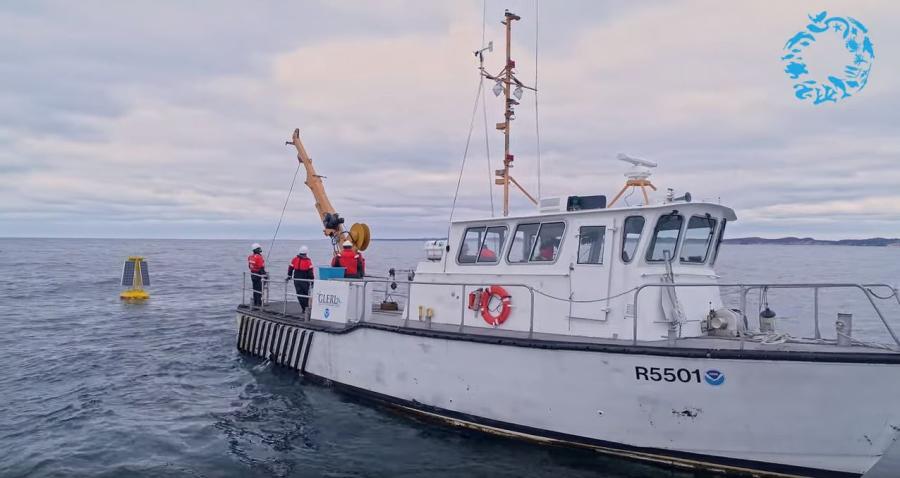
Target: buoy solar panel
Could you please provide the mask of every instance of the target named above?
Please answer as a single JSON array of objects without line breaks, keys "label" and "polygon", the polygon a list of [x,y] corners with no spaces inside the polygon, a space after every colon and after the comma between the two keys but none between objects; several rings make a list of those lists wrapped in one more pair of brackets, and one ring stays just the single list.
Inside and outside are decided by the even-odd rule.
[{"label": "buoy solar panel", "polygon": [[143,257],[137,256],[130,256],[124,261],[122,276],[122,285],[130,287],[119,295],[122,300],[138,300],[149,299],[149,294],[142,287],[150,285],[149,270],[146,262]]}]

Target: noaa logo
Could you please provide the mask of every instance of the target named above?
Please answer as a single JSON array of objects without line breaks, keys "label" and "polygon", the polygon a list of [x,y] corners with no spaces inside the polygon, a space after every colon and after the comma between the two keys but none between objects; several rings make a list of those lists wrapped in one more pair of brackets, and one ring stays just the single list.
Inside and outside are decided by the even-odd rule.
[{"label": "noaa logo", "polygon": [[708,384],[714,386],[718,386],[725,382],[725,374],[715,369],[711,369],[706,371],[704,375],[704,379]]},{"label": "noaa logo", "polygon": [[[793,80],[798,80],[793,86],[795,97],[802,101],[810,100],[816,105],[828,102],[835,103],[858,93],[866,86],[875,55],[872,43],[868,36],[868,29],[859,21],[851,17],[830,17],[824,11],[815,16],[808,16],[811,23],[788,40],[784,47],[784,55],[780,58],[785,64],[784,72]],[[813,79],[803,57],[806,49],[825,35],[839,35],[849,59],[842,71],[826,72]]]}]

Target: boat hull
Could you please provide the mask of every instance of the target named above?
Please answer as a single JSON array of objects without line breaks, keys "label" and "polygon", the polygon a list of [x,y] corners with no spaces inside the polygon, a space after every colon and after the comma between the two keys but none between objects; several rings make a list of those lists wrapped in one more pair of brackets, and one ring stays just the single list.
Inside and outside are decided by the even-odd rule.
[{"label": "boat hull", "polygon": [[890,363],[789,361],[644,354],[623,349],[623,353],[535,346],[504,339],[498,343],[469,340],[463,335],[453,338],[361,325],[338,331],[311,330],[307,324],[281,324],[272,320],[239,313],[239,348],[300,370],[305,375],[343,389],[457,425],[544,442],[580,445],[623,456],[685,467],[788,475],[847,476],[861,475],[873,465],[896,438],[900,429],[900,408],[893,399],[900,391],[900,365]]}]

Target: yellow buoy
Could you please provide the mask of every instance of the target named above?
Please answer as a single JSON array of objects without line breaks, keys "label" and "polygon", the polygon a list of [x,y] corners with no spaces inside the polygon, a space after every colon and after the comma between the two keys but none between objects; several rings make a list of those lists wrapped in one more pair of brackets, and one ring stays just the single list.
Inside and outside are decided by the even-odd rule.
[{"label": "yellow buoy", "polygon": [[122,285],[130,287],[119,295],[122,300],[140,300],[149,299],[149,294],[142,287],[150,285],[149,270],[146,262],[142,256],[130,256],[124,261],[122,276]]}]

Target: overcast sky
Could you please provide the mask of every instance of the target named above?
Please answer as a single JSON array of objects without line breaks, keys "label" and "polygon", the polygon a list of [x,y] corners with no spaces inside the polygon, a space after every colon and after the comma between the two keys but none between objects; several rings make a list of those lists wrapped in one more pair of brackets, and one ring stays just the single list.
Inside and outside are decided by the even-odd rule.
[{"label": "overcast sky", "polygon": [[[369,222],[377,237],[424,237],[444,234],[479,80],[472,52],[482,43],[482,1],[209,2],[4,2],[0,7],[0,236],[271,238],[296,166],[295,153],[283,143],[297,127],[322,176],[335,207],[351,222]],[[892,1],[651,2],[605,1],[542,2],[536,19],[534,1],[487,1],[486,39],[502,46],[501,16],[505,7],[519,14],[513,47],[520,79],[530,84],[535,80],[535,28],[539,29],[538,75],[543,197],[570,193],[615,195],[626,166],[614,158],[619,151],[659,162],[654,183],[734,207],[738,216],[729,236],[900,237],[900,3]],[[808,23],[807,15],[821,12],[857,18],[869,27],[876,57],[868,86],[860,93],[837,104],[814,105],[796,100],[780,59],[785,41]],[[456,217],[491,215],[489,170],[499,167],[503,141],[492,125],[501,119],[501,102],[487,91],[487,121],[492,165],[487,164],[483,113],[478,111]],[[534,97],[526,93],[512,128],[516,178],[537,193]],[[321,231],[311,196],[299,179],[281,233],[292,238],[317,238]],[[822,43],[812,73],[845,61],[840,50]],[[502,65],[502,48],[486,57],[492,72]],[[529,205],[514,194],[513,212],[527,212]]]}]

